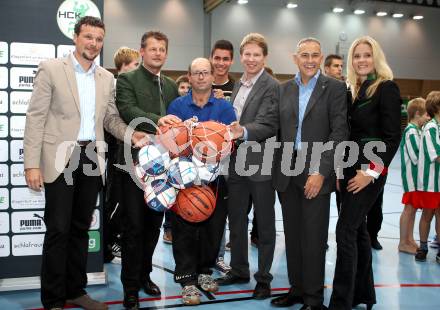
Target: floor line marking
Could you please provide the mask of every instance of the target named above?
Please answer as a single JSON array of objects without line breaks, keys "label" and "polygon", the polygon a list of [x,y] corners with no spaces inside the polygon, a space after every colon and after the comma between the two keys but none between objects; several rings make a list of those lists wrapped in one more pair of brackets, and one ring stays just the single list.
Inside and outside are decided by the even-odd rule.
[{"label": "floor line marking", "polygon": [[[375,284],[375,288],[440,288],[440,283],[403,283],[401,284]],[[139,298],[139,302],[147,302],[163,300],[170,300],[179,299],[183,297],[180,295],[174,295],[172,296],[165,296],[155,297]],[[200,304],[220,303],[237,301],[244,300],[250,300],[254,298],[250,296],[248,297],[237,298],[229,299],[217,299],[209,301],[203,302]],[[253,293],[254,290],[250,289],[248,290],[221,291],[214,294],[215,296],[240,294]],[[179,307],[184,305],[182,304],[175,305],[166,305],[149,307],[139,308],[142,309],[160,309],[174,307]],[[109,305],[123,304],[123,300],[116,300],[114,301],[109,301],[103,302]],[[271,291],[274,292],[287,291],[291,288],[272,288]],[[65,309],[77,308],[77,307],[69,305],[64,306]],[[27,310],[44,310],[44,308],[30,308]],[[332,285],[324,285],[326,289],[332,288]],[[275,297],[281,294],[272,294],[271,297]]]}]

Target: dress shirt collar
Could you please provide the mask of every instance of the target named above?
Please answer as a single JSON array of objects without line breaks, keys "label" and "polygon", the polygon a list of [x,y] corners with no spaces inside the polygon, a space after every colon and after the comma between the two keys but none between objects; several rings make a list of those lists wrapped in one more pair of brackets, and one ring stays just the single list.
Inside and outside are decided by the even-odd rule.
[{"label": "dress shirt collar", "polygon": [[[317,79],[318,79],[321,72],[319,69],[318,72],[311,78],[306,87],[310,85],[311,85],[313,88],[316,83]],[[299,71],[295,76],[294,80],[298,86],[304,86],[301,79],[301,74]]]},{"label": "dress shirt collar", "polygon": [[156,74],[152,72],[147,68],[146,68],[144,64],[142,63],[141,67],[143,68],[145,72],[147,72],[153,76],[157,76],[159,79],[161,75],[161,71],[158,72],[158,74]]},{"label": "dress shirt collar", "polygon": [[94,61],[93,61],[91,66],[87,72],[86,72],[76,58],[73,52],[70,55],[72,62],[73,62],[74,70],[79,73],[94,74],[96,69],[96,65]]},{"label": "dress shirt collar", "polygon": [[265,69],[263,68],[262,67],[261,71],[252,78],[251,79],[247,79],[246,73],[244,73],[240,80],[240,83],[245,86],[249,88],[253,86],[256,82],[260,76],[261,76]]}]

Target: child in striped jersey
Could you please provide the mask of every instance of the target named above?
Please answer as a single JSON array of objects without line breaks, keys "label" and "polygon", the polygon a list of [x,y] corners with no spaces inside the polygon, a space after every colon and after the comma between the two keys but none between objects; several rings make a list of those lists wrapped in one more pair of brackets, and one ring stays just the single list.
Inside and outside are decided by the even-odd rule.
[{"label": "child in striped jersey", "polygon": [[[418,164],[417,195],[417,199],[412,200],[414,208],[422,208],[423,210],[419,225],[420,239],[420,246],[417,251],[415,258],[418,261],[426,261],[426,257],[428,252],[427,241],[431,223],[434,213],[436,214],[436,229],[437,235],[440,235],[440,149],[440,91],[433,91],[427,96],[426,103],[426,110],[432,119],[423,127]],[[440,250],[436,258],[437,262],[440,263]]]},{"label": "child in striped jersey", "polygon": [[401,173],[404,192],[402,202],[405,206],[400,218],[400,240],[398,250],[405,253],[416,254],[418,246],[413,236],[414,223],[416,211],[411,202],[414,194],[417,188],[417,166],[419,155],[419,149],[421,137],[421,128],[430,118],[425,107],[425,100],[422,98],[415,98],[408,103],[407,111],[408,113],[408,124],[403,133],[400,145],[401,165]]}]

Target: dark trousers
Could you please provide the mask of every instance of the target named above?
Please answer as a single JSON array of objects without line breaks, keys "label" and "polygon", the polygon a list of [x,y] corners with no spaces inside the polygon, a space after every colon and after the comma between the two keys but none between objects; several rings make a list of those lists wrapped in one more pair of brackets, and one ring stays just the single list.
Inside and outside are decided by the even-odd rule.
[{"label": "dark trousers", "polygon": [[248,254],[248,220],[247,215],[249,195],[251,195],[258,224],[258,235],[259,239],[258,252],[258,271],[254,276],[257,282],[268,283],[272,281],[273,277],[270,271],[273,259],[276,235],[275,228],[275,213],[274,209],[275,197],[275,190],[273,189],[271,180],[258,182],[252,180],[247,177],[237,175],[235,171],[231,171],[228,181],[228,193],[229,191],[228,211],[231,251],[231,272],[240,277],[250,277]]},{"label": "dark trousers", "polygon": [[335,193],[336,199],[336,203],[338,214],[339,215],[341,208],[341,195],[340,191],[336,190]]},{"label": "dark trousers", "polygon": [[121,257],[122,261],[121,279],[125,293],[137,293],[148,278],[152,270],[152,257],[159,237],[161,224],[163,219],[163,212],[157,212],[149,208],[145,202],[143,189],[138,188],[127,172],[122,175],[122,192],[121,201],[123,224]]},{"label": "dark trousers", "polygon": [[[258,226],[256,216],[254,211],[252,222],[252,228],[250,233],[250,237],[253,238],[258,239]],[[252,210],[253,204],[252,200],[252,196],[249,196],[248,210],[247,212],[248,216]]]},{"label": "dark trousers", "polygon": [[344,172],[345,178],[341,182],[342,205],[336,229],[337,252],[337,256],[335,272],[333,283],[333,290],[330,303],[330,309],[352,309],[352,302],[374,304],[376,301],[372,265],[371,243],[368,232],[365,218],[383,189],[386,179],[385,177],[381,176],[358,193],[354,194],[347,192],[347,182],[356,174],[355,170]]},{"label": "dark trousers", "polygon": [[224,177],[220,176],[218,180],[218,190],[213,189],[215,193],[217,192],[216,206],[212,215],[205,221],[198,223],[193,223],[186,221],[178,215],[171,211],[173,235],[173,240],[172,244],[174,260],[176,264],[174,277],[175,281],[183,286],[188,285],[197,285],[198,274],[211,274],[212,272],[210,268],[214,267],[218,254],[225,227],[227,212],[227,189]]},{"label": "dark trousers", "polygon": [[383,207],[382,209],[383,202],[383,198],[384,190],[382,189],[373,205],[367,215],[367,230],[369,234],[371,240],[373,240],[377,239],[379,231],[380,231],[383,220]]},{"label": "dark trousers", "polygon": [[[44,219],[46,227],[43,249],[41,275],[41,301],[45,308],[63,307],[66,299],[71,299],[84,295],[87,282],[86,270],[88,250],[88,230],[91,222],[93,211],[96,206],[98,192],[102,186],[101,176],[86,176],[83,170],[83,164],[91,164],[94,170],[97,166],[85,156],[84,147],[81,151],[78,168],[72,173],[73,184],[68,186],[63,173],[53,183],[45,183],[45,210]],[[74,151],[80,151],[79,147]]]},{"label": "dark trousers", "polygon": [[285,192],[278,192],[282,207],[287,263],[288,276],[292,291],[295,296],[303,297],[305,303],[314,306],[320,306],[323,302],[326,246],[328,237],[329,216],[330,202],[330,194],[321,194],[312,199],[306,199],[304,195],[304,187],[295,184],[291,178],[290,182]]},{"label": "dark trousers", "polygon": [[173,229],[172,228],[172,214],[170,214],[174,211],[169,210],[167,211],[166,211],[164,216],[165,218],[163,225],[163,227],[165,231]]},{"label": "dark trousers", "polygon": [[109,262],[113,258],[112,249],[113,244],[119,241],[118,237],[121,233],[122,228],[120,207],[119,203],[121,194],[121,176],[124,172],[115,167],[118,150],[117,143],[113,138],[108,141],[109,148],[107,160],[106,181],[104,188],[104,194],[103,227],[104,262]]}]

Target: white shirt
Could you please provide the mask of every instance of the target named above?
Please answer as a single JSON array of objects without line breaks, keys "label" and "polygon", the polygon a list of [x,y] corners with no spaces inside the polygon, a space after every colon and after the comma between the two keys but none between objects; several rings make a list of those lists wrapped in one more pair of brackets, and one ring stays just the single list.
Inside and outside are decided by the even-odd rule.
[{"label": "white shirt", "polygon": [[256,82],[263,72],[265,68],[262,68],[260,72],[252,78],[248,80],[246,80],[246,74],[243,74],[243,75],[240,80],[241,85],[239,90],[234,100],[233,105],[237,120],[239,121],[246,101],[252,89]]},{"label": "white shirt", "polygon": [[96,140],[95,127],[96,93],[95,80],[95,74],[96,66],[94,62],[86,73],[75,57],[73,53],[70,56],[73,62],[79,98],[80,104],[80,128],[77,140],[80,141],[84,141],[89,140],[94,141]]}]

